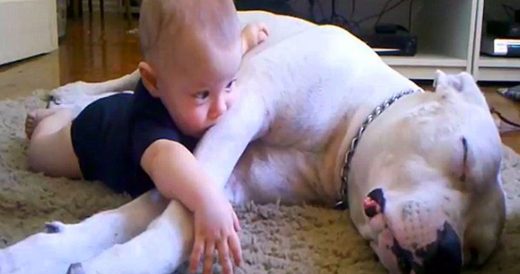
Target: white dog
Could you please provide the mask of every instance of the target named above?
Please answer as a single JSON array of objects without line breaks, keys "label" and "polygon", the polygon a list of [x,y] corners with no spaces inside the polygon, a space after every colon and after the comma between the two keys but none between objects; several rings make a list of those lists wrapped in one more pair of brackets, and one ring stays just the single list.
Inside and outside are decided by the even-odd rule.
[{"label": "white dog", "polygon": [[[297,19],[256,12],[239,14],[243,22],[264,21],[271,31],[269,40],[246,56],[238,76],[237,88],[242,89],[243,96],[203,138],[194,153],[206,170],[225,190],[230,200],[238,204],[253,200],[260,203],[274,202],[279,199],[284,203],[316,202],[332,208],[339,201],[347,201],[352,221],[390,273],[460,273],[463,264],[484,262],[495,248],[504,224],[505,204],[500,178],[501,142],[484,98],[471,76],[465,73],[449,76],[439,72],[435,92],[426,92],[388,66],[365,44],[344,30],[330,26],[319,26]],[[191,215],[178,201],[166,202],[154,190],[119,208],[99,213],[78,224],[50,223],[47,233],[39,233],[0,251],[0,273],[64,273],[72,262],[69,273],[170,273],[185,260],[191,248],[193,223]],[[131,89],[139,77],[135,74],[103,83],[74,83],[63,87],[55,93],[62,104],[86,104],[101,93]]]}]

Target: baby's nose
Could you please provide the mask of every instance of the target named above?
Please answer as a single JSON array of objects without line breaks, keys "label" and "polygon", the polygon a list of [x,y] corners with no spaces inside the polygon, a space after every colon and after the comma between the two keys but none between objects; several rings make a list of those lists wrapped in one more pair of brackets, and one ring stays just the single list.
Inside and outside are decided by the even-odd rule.
[{"label": "baby's nose", "polygon": [[226,112],[228,108],[224,96],[220,96],[218,99],[213,102],[211,107],[210,114],[210,118],[215,119],[216,119]]}]

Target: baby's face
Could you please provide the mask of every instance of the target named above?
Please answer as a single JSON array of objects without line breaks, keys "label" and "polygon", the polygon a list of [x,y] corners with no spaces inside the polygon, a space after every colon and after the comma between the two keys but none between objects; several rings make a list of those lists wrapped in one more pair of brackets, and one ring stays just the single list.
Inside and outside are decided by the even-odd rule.
[{"label": "baby's face", "polygon": [[195,50],[187,51],[158,74],[158,87],[161,92],[161,100],[168,110],[176,124],[183,133],[195,137],[201,137],[207,129],[216,124],[219,119],[231,106],[237,98],[237,93],[234,88],[235,78],[241,63],[242,56],[240,44],[237,39],[237,44],[225,50],[217,49],[212,49],[202,52]]}]

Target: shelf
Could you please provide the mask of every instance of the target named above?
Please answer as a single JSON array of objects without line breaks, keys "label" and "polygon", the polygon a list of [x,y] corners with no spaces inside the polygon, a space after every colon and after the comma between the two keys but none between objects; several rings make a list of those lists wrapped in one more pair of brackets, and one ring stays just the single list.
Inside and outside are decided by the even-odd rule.
[{"label": "shelf", "polygon": [[390,66],[409,78],[420,80],[431,80],[436,76],[435,72],[439,69],[447,73],[456,73],[467,70],[467,59],[456,58],[438,54],[419,53],[414,56],[382,56],[382,59]]},{"label": "shelf", "polygon": [[[416,56],[383,56],[383,60],[390,66],[409,78],[417,80],[433,80],[436,76],[436,71],[441,70],[447,73],[458,73],[464,71],[471,72],[475,22],[478,0],[460,0],[456,1],[448,0],[428,0],[416,5],[417,9],[413,12],[412,21],[412,31],[417,37],[417,43],[418,47]],[[401,18],[409,18],[405,16],[401,13]]]},{"label": "shelf", "polygon": [[383,60],[388,64],[392,66],[423,66],[454,67],[465,67],[467,60],[460,58],[456,58],[445,56],[438,54],[431,54],[419,53],[414,56],[382,56]]},{"label": "shelf", "polygon": [[480,81],[507,81],[520,82],[520,58],[498,57],[494,57],[480,54],[480,50],[483,42],[483,38],[486,34],[485,27],[485,22],[488,20],[494,20],[505,21],[509,20],[503,10],[502,4],[509,4],[516,9],[520,8],[520,3],[518,2],[514,3],[510,1],[504,0],[489,1],[479,0],[479,8],[477,13],[476,26],[475,49],[472,71],[476,79]]},{"label": "shelf", "polygon": [[482,55],[480,56],[479,65],[482,67],[491,67],[498,68],[496,67],[511,68],[516,68],[520,69],[520,58],[498,57],[493,57]]},{"label": "shelf", "polygon": [[480,56],[478,63],[478,70],[476,73],[476,78],[480,81],[512,81],[516,82],[520,81],[520,58],[491,57],[487,56]]}]

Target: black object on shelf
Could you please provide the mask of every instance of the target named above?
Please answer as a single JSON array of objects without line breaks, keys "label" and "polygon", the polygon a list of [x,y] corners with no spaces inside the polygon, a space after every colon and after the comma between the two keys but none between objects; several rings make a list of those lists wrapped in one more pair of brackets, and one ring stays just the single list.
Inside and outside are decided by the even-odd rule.
[{"label": "black object on shelf", "polygon": [[496,57],[494,56],[503,57],[520,57],[520,39],[512,38],[500,38],[487,35],[482,37],[481,44],[481,53],[486,55]]},{"label": "black object on shelf", "polygon": [[288,0],[234,0],[237,10],[265,10],[279,14],[290,15],[295,15],[293,10]]},{"label": "black object on shelf", "polygon": [[414,56],[417,51],[417,36],[412,34],[386,34],[377,33],[373,34],[360,35],[360,38],[364,41],[371,47],[380,55],[386,55],[409,56]]},{"label": "black object on shelf", "polygon": [[486,31],[487,35],[492,37],[509,38],[516,38],[516,39],[520,38],[520,22],[512,22],[492,20],[490,20],[486,22]]},{"label": "black object on shelf", "polygon": [[417,51],[418,40],[416,35],[411,33],[403,26],[396,24],[377,24],[374,29],[374,33],[363,34],[358,37],[364,41],[380,55],[414,56]]},{"label": "black object on shelf", "polygon": [[520,85],[515,85],[517,86],[514,86],[506,88],[501,88],[497,89],[497,92],[507,98],[517,102],[520,102]]},{"label": "black object on shelf", "polygon": [[514,17],[510,15],[510,20],[489,20],[485,22],[485,32],[481,40],[481,53],[489,56],[508,57],[520,57],[520,10],[514,10]]}]

